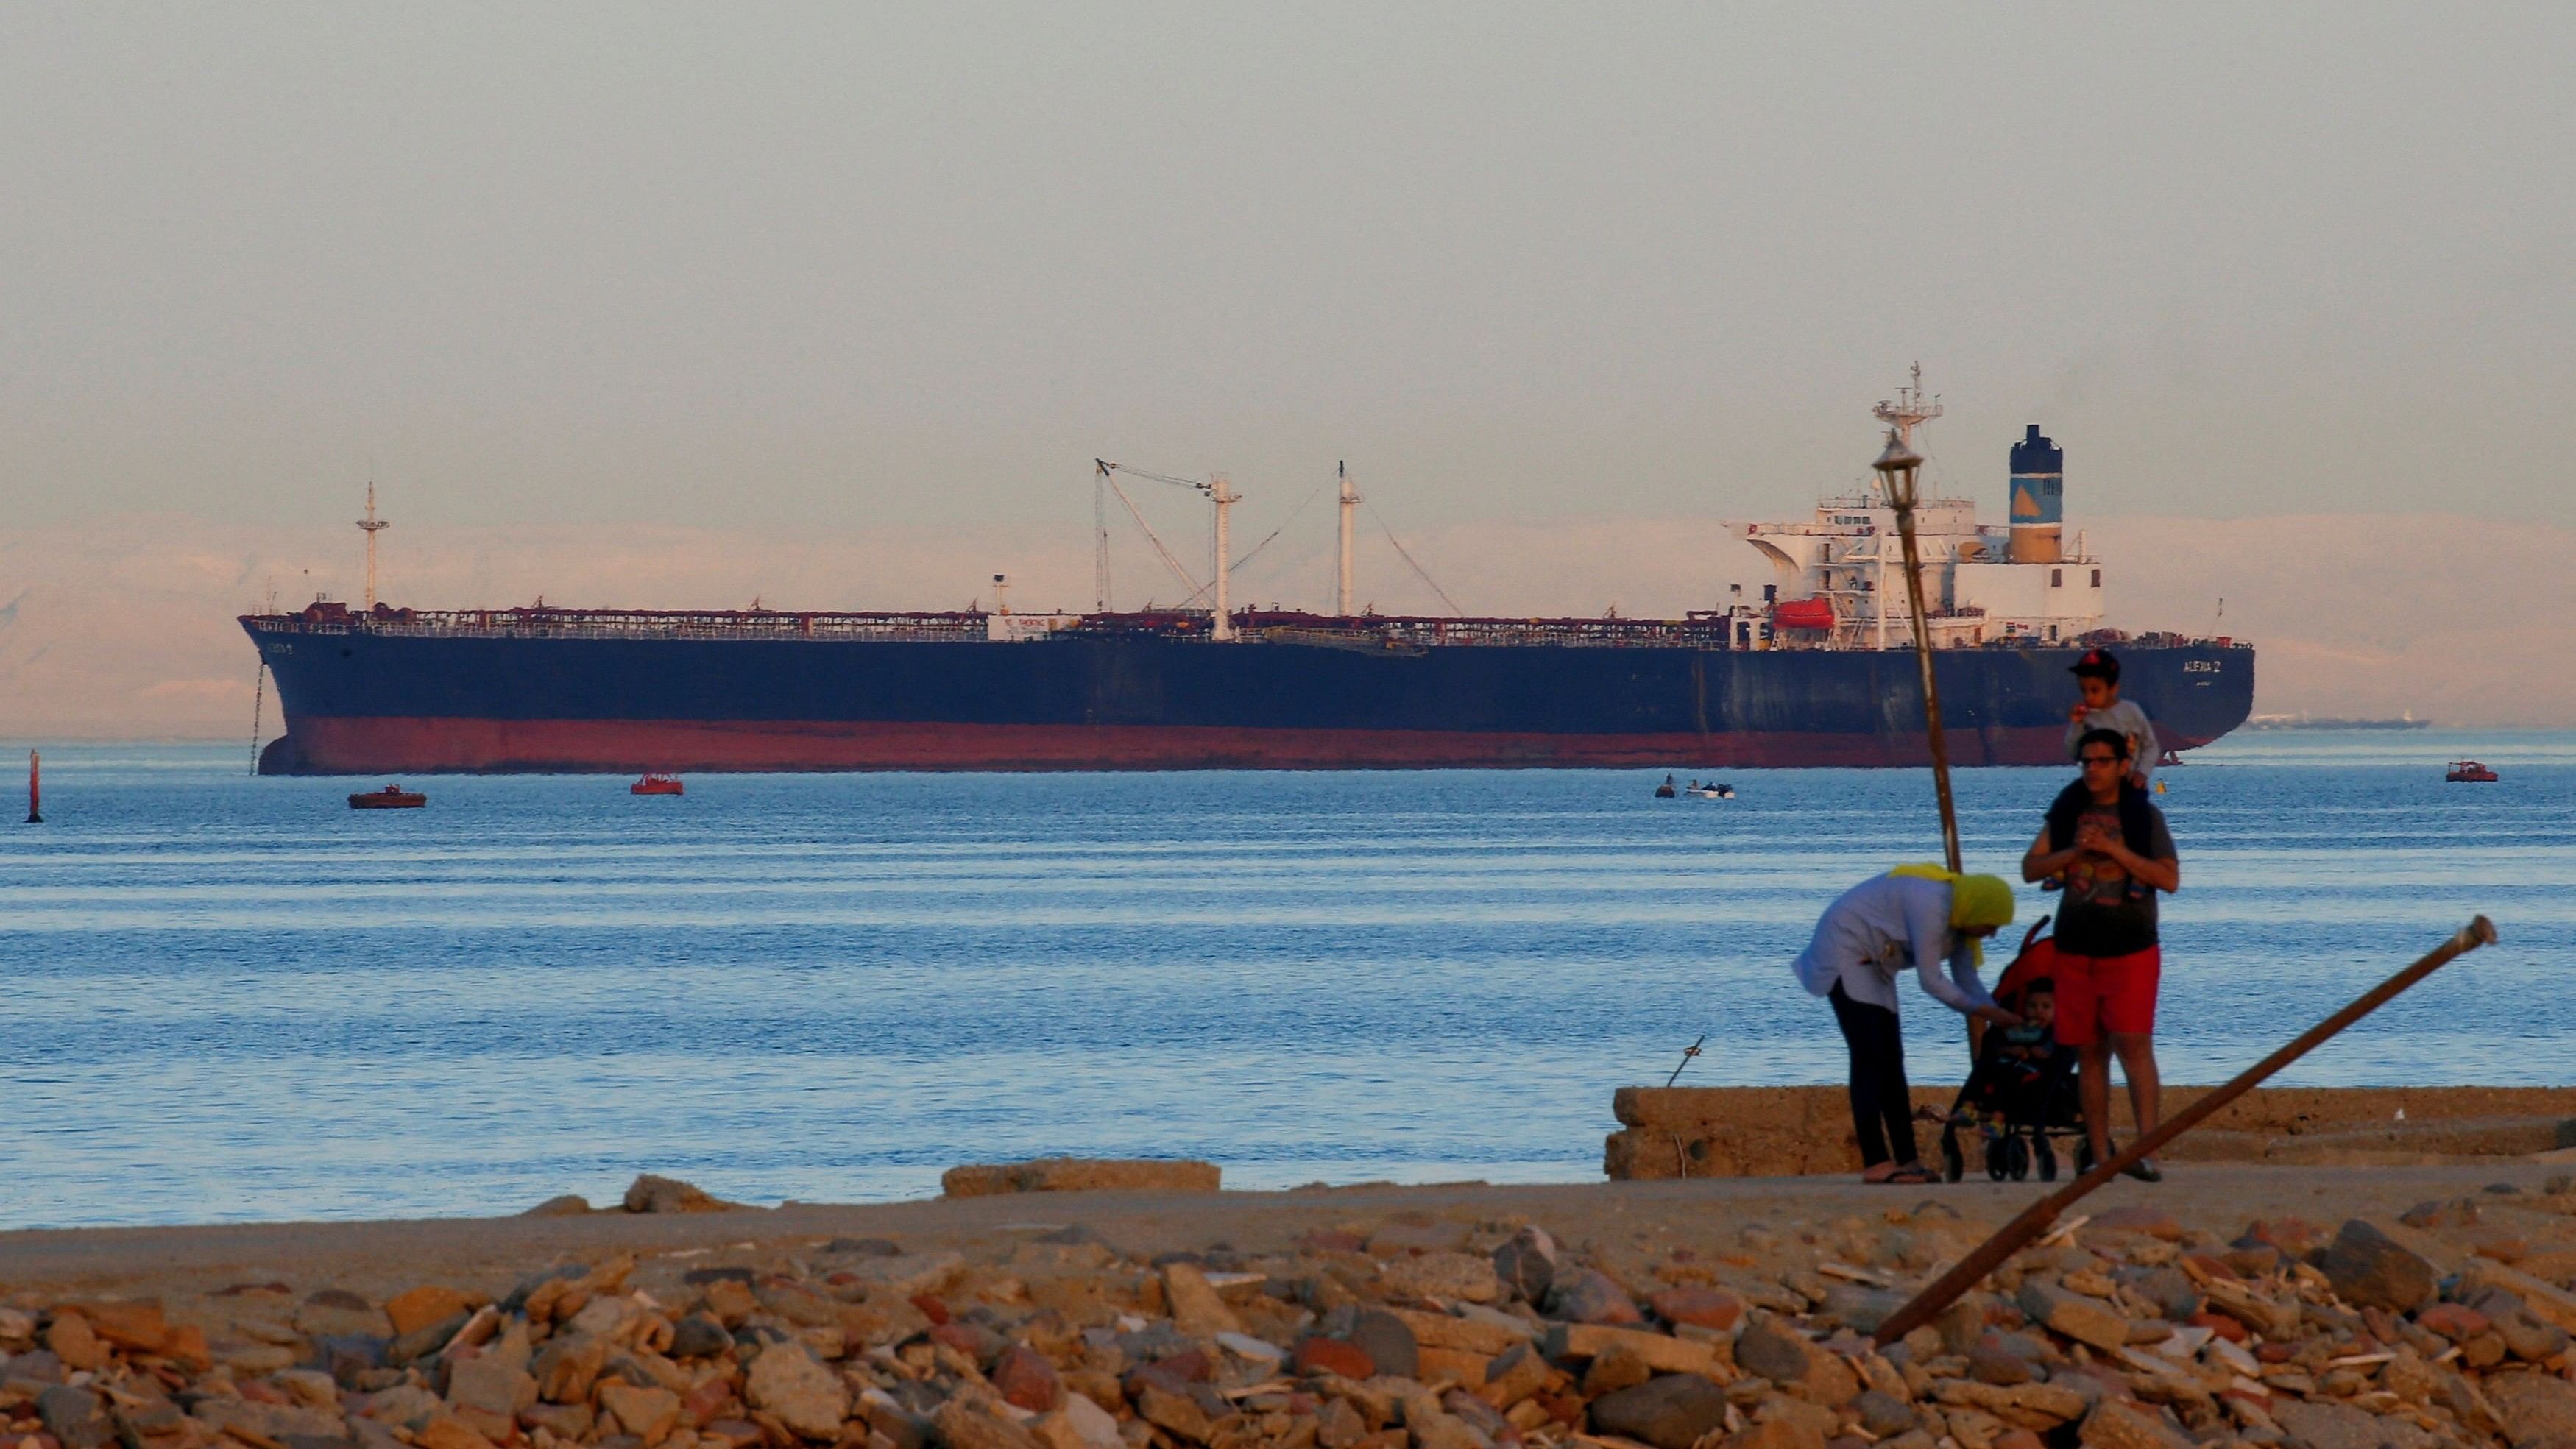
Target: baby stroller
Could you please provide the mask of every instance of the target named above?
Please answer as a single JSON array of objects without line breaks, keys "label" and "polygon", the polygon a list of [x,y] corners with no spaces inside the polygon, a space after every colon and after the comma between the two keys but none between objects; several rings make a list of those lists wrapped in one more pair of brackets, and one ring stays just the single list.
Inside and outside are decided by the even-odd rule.
[{"label": "baby stroller", "polygon": [[[1941,1149],[1946,1180],[1958,1183],[1965,1175],[1969,1148],[1962,1138],[1974,1139],[1988,1177],[1994,1181],[2025,1180],[2035,1169],[2041,1181],[2054,1181],[2058,1171],[2057,1139],[2072,1139],[2077,1174],[2092,1167],[2092,1154],[2076,1083],[2077,1053],[2048,1039],[2038,1044],[2012,1042],[2005,1030],[1988,1028],[1969,1077],[1942,1123]],[[2051,918],[2043,916],[2026,934],[2020,949],[1995,986],[1996,1000],[2008,1010],[2022,1013],[2030,984],[2053,977],[2056,956],[2052,939],[2039,934]]]}]

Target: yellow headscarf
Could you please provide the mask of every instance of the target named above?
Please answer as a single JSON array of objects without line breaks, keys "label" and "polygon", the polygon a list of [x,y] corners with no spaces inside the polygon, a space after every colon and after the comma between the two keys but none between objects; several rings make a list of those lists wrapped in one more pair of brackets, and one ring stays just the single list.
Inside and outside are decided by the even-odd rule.
[{"label": "yellow headscarf", "polygon": [[[1908,863],[1890,870],[1892,876],[1927,879],[1948,883],[1953,887],[1949,924],[1959,930],[1985,926],[2001,927],[2013,922],[2016,904],[2009,883],[1992,874],[1966,874],[1953,872],[1935,863]],[[1969,940],[1974,959],[1982,966],[1982,950],[1973,936]]]}]

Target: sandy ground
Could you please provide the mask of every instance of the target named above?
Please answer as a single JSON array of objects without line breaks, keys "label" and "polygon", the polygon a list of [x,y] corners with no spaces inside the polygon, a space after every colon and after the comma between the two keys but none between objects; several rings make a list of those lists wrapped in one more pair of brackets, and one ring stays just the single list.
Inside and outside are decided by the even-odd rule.
[{"label": "sandy ground", "polygon": [[[861,1205],[805,1205],[688,1215],[636,1215],[610,1210],[584,1216],[19,1231],[0,1235],[0,1295],[54,1296],[67,1292],[197,1298],[236,1284],[280,1282],[299,1294],[326,1287],[350,1288],[374,1301],[428,1280],[503,1295],[527,1272],[556,1263],[635,1253],[641,1286],[673,1282],[692,1267],[777,1265],[835,1237],[891,1238],[910,1251],[953,1249],[989,1261],[1030,1234],[1084,1223],[1132,1253],[1228,1246],[1248,1253],[1277,1247],[1318,1228],[1370,1230],[1393,1223],[1470,1225],[1512,1218],[1537,1222],[1585,1253],[1610,1258],[1664,1256],[1677,1246],[1724,1254],[1750,1223],[1787,1231],[1939,1200],[1975,1224],[1999,1225],[2044,1191],[2037,1183],[1888,1188],[1806,1177],[1520,1186],[1473,1183],[1199,1194],[1053,1193]],[[2509,1182],[2531,1192],[2568,1168],[2522,1161],[2436,1167],[2290,1167],[2243,1164],[2171,1164],[2160,1186],[2120,1181],[2085,1200],[2079,1214],[2127,1203],[2160,1207],[2187,1225],[2234,1235],[2250,1218],[2297,1216],[2329,1229],[2352,1216],[2392,1217],[2413,1204]]]}]

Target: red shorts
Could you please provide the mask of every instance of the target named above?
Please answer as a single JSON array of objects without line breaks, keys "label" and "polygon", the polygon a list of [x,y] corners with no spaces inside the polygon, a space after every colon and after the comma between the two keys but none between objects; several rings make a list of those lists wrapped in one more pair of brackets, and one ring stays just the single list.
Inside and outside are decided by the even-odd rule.
[{"label": "red shorts", "polygon": [[2117,957],[2087,957],[2059,951],[2052,968],[2055,991],[2055,1039],[2064,1045],[2079,1047],[2093,1043],[2101,1032],[2146,1035],[2153,1031],[2162,957],[2160,946]]}]

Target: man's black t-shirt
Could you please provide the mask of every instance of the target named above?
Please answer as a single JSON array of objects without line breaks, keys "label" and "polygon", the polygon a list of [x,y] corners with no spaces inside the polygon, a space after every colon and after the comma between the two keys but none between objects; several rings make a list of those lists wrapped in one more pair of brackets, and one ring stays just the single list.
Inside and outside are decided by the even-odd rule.
[{"label": "man's black t-shirt", "polygon": [[[2115,861],[2096,854],[2080,858],[2064,872],[2064,889],[2055,939],[2059,950],[2079,955],[2105,957],[2131,954],[2159,944],[2156,889],[2131,879]],[[2177,853],[2162,813],[2150,804],[2145,806],[2150,842],[2137,853],[2156,860],[2175,859]],[[2091,828],[2116,841],[2122,837],[2118,806],[2088,802],[2077,821],[2078,834]]]}]

